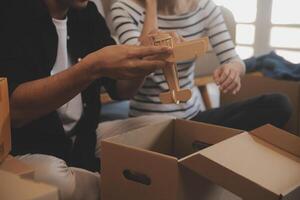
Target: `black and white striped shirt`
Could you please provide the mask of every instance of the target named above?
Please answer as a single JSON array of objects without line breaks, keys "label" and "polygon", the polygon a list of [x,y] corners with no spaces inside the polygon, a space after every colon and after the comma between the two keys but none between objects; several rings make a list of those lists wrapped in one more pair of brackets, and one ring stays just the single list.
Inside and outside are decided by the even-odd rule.
[{"label": "black and white striped shirt", "polygon": [[[167,31],[175,31],[187,40],[196,39],[204,36],[208,36],[211,44],[221,64],[229,62],[233,60],[240,60],[236,52],[219,7],[215,5],[213,1],[209,0],[200,0],[198,6],[194,11],[180,15],[165,16],[159,15],[158,20],[159,29]],[[139,90],[136,96],[130,101],[130,116],[136,116],[154,114],[162,114],[171,115],[175,117],[189,119],[195,116],[199,111],[203,109],[202,97],[198,89],[194,84],[194,77],[195,61],[192,60],[178,63],[179,82],[181,88],[192,89],[192,97],[188,102],[179,104],[161,104],[159,97],[160,93],[168,91],[168,86],[163,74],[162,70],[158,70],[147,77],[145,83]],[[142,31],[145,15],[145,9],[130,0],[120,0],[113,4],[111,9],[112,15],[113,28],[121,44],[130,44],[134,45],[139,43],[138,39]]]}]

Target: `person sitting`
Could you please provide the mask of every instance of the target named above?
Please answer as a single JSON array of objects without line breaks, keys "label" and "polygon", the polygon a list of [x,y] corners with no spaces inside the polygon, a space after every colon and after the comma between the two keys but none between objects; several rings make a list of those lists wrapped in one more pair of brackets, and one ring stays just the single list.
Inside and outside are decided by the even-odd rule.
[{"label": "person sitting", "polygon": [[9,87],[12,128],[12,154],[18,159],[34,167],[34,179],[43,182],[56,186],[59,190],[60,199],[99,199],[100,195],[99,185],[100,155],[100,140],[126,131],[126,129],[135,128],[160,119],[156,117],[147,120],[142,118],[133,120],[112,122],[98,125],[101,105],[99,98],[102,85],[113,99],[128,99],[134,94],[146,75],[152,72],[157,68],[165,66],[164,57],[169,56],[173,50],[165,47],[144,47],[124,45],[115,45],[115,41],[111,37],[103,17],[99,14],[95,5],[87,0],[11,0],[3,2],[0,22],[1,26],[0,37],[0,76],[8,77]]},{"label": "person sitting", "polygon": [[[112,26],[121,44],[140,44],[146,39],[153,30],[165,31],[175,32],[181,37],[186,40],[190,40],[208,36],[211,44],[220,62],[220,67],[214,71],[213,77],[222,92],[226,93],[231,92],[235,94],[241,89],[241,77],[245,72],[245,65],[236,52],[235,48],[222,15],[220,8],[211,0],[166,0],[162,1],[154,0],[119,0],[112,5],[111,10]],[[290,118],[292,111],[290,103],[287,97],[280,94],[272,94],[264,95],[218,108],[205,111],[201,110],[202,98],[198,88],[194,83],[195,60],[176,63],[178,64],[179,83],[181,88],[192,90],[192,98],[185,103],[175,104],[161,104],[159,97],[160,93],[168,91],[168,86],[161,68],[157,70],[146,78],[143,85],[138,92],[130,102],[130,110],[129,115],[135,117],[137,116],[157,114],[175,116],[174,117],[204,122],[235,128],[246,130],[251,130],[265,124],[269,123],[282,128]]]}]

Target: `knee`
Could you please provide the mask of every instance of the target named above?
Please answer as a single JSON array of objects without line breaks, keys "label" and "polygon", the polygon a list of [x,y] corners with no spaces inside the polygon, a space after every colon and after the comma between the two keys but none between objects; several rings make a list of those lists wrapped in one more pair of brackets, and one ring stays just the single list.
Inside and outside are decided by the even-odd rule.
[{"label": "knee", "polygon": [[285,123],[289,120],[291,116],[293,111],[291,103],[289,99],[286,95],[278,94],[271,94],[269,95],[265,95],[265,99],[268,101],[265,103],[269,104],[270,107],[273,111],[273,115],[278,117],[279,118]]},{"label": "knee", "polygon": [[64,200],[73,199],[73,195],[75,191],[75,175],[71,169],[66,165],[65,161],[55,157],[46,155],[41,155],[43,156],[39,158],[39,162],[42,164],[40,166],[36,167],[35,172],[35,179],[38,181],[44,182],[54,186],[58,188],[59,192],[60,198]]}]

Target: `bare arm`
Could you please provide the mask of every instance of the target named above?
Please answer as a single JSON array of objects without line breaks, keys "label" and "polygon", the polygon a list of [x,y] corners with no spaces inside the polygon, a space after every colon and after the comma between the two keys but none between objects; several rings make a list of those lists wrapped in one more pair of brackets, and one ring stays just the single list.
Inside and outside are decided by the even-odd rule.
[{"label": "bare arm", "polygon": [[109,46],[98,51],[90,54],[79,63],[69,69],[50,77],[24,83],[18,86],[13,92],[10,99],[12,123],[13,127],[20,127],[55,110],[67,102],[87,87],[91,83],[95,80],[102,77],[109,77],[115,79],[127,80],[134,79],[140,79],[153,71],[158,67],[163,67],[166,63],[161,60],[144,60],[139,58],[141,58],[154,55],[169,54],[171,50],[166,48],[150,47],[143,47],[119,45]]},{"label": "bare arm", "polygon": [[158,31],[157,13],[157,0],[145,0],[145,4],[146,14],[144,24],[140,38],[142,40],[147,37],[148,37],[149,33],[150,33],[154,31]]},{"label": "bare arm", "polygon": [[21,126],[50,112],[56,109],[62,105],[67,102],[87,87],[93,80],[92,76],[89,75],[88,67],[85,63],[81,62],[69,69],[53,76],[29,82],[24,83],[20,85],[15,89],[10,98],[11,111],[12,119],[12,124],[17,127]]},{"label": "bare arm", "polygon": [[236,94],[240,90],[241,86],[240,76],[245,73],[245,67],[243,61],[239,57],[235,50],[235,46],[228,31],[228,29],[224,21],[220,8],[215,5],[212,0],[210,2],[204,11],[208,17],[206,25],[207,33],[210,38],[210,42],[219,59],[221,66],[215,70],[214,75],[215,82],[219,85],[220,90],[225,93],[230,92]]},{"label": "bare arm", "polygon": [[[146,16],[142,32],[140,36],[139,40],[142,41],[147,38],[149,33],[153,31],[158,29],[157,24],[157,0],[144,0],[146,1],[142,2],[137,1],[137,3],[141,3],[145,5],[146,11]],[[129,99],[133,97],[136,93],[139,88],[143,83],[144,82],[144,78],[139,78],[141,79],[127,80],[119,80],[117,83],[118,96],[122,99]],[[131,25],[126,27],[128,29],[123,29],[123,27],[121,27],[117,30],[118,29],[115,30],[119,36],[123,35],[120,42],[126,41],[131,44],[133,43],[138,44],[138,40],[130,39],[132,40],[128,40],[125,38],[131,38],[136,36],[136,32],[133,30],[139,30],[133,22],[132,23]],[[123,22],[127,22],[131,20],[129,16],[126,20],[126,17],[124,17],[120,19],[118,19],[114,21],[114,27],[118,27],[119,24]],[[120,14],[123,16],[127,16],[127,13],[122,11],[122,13],[118,13],[119,11],[118,9],[117,11],[113,11],[112,16],[119,16]],[[125,36],[121,33],[123,33],[126,32]]]}]

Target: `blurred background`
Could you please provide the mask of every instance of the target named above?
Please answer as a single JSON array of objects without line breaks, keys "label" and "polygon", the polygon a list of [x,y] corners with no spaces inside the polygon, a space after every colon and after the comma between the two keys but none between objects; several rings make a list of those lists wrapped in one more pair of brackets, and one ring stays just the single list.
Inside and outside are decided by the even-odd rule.
[{"label": "blurred background", "polygon": [[260,55],[268,52],[272,50],[275,50],[277,54],[282,56],[288,60],[295,63],[300,63],[300,14],[299,10],[300,6],[300,1],[294,0],[219,0],[215,0],[216,3],[229,9],[233,14],[237,23],[236,32],[236,36],[237,50],[242,58],[247,58],[256,55]]},{"label": "blurred background", "polygon": [[[217,4],[223,6],[229,9],[233,14],[237,24],[236,29],[236,36],[237,50],[241,57],[241,58],[245,59],[255,55],[255,56],[264,54],[270,52],[271,50],[275,50],[277,54],[294,63],[300,63],[300,1],[296,0],[213,0]],[[93,0],[97,5],[102,14],[106,13],[110,6],[110,4],[114,0]]]}]

